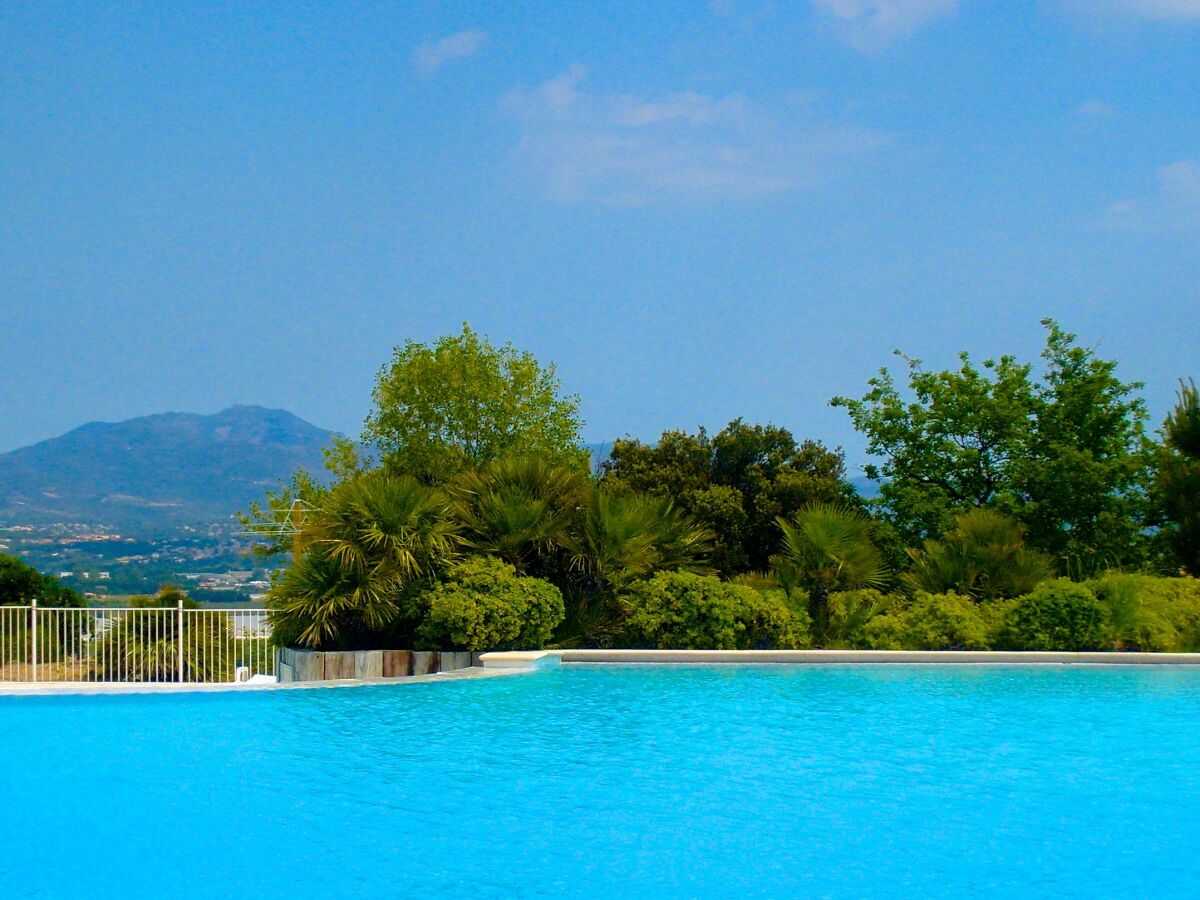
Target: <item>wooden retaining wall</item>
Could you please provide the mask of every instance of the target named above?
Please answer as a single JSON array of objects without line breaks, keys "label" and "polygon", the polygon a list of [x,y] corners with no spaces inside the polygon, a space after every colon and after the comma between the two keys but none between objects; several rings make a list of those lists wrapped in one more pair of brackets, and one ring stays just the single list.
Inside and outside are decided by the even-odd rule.
[{"label": "wooden retaining wall", "polygon": [[344,651],[316,651],[293,648],[277,649],[276,670],[278,682],[326,681],[331,680],[397,678],[460,670],[478,664],[479,654],[459,651],[418,651],[396,650]]}]

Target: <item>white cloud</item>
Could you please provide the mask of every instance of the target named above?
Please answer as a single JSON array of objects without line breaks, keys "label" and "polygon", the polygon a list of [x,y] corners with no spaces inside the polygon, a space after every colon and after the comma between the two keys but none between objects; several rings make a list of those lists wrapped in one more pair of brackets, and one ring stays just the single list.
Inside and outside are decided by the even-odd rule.
[{"label": "white cloud", "polygon": [[1077,129],[1088,132],[1098,130],[1118,116],[1118,111],[1112,106],[1098,99],[1091,99],[1081,103],[1071,111],[1071,119]]},{"label": "white cloud", "polygon": [[1155,230],[1200,227],[1200,159],[1183,159],[1157,168],[1155,189],[1144,197],[1123,200],[1111,206],[1106,217],[1107,223],[1115,227],[1134,230]]},{"label": "white cloud", "polygon": [[427,75],[433,75],[449,62],[468,58],[477,54],[485,47],[489,39],[487,32],[477,29],[469,29],[448,36],[436,42],[419,46],[413,53],[413,61],[418,70]]},{"label": "white cloud", "polygon": [[736,93],[718,97],[687,91],[655,96],[592,93],[584,88],[587,70],[579,64],[533,90],[517,89],[502,99],[500,108],[517,121],[522,133],[515,157],[542,182],[548,195],[561,202],[597,202],[613,204],[640,204],[681,200],[734,199],[796,190],[814,184],[838,161],[878,146],[884,138],[869,130],[822,125],[811,121],[801,104],[785,103],[770,110]]},{"label": "white cloud", "polygon": [[958,12],[959,0],[811,0],[815,8],[826,17],[831,19],[847,41],[856,48],[865,52],[875,51],[895,41],[912,36],[920,30],[941,20],[954,17]]}]

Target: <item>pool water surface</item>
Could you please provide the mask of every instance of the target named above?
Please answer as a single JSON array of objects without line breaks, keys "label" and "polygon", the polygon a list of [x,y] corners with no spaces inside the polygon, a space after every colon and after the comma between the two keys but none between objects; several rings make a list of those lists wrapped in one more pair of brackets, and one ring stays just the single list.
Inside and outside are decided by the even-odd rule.
[{"label": "pool water surface", "polygon": [[756,666],[580,666],[485,680],[338,689],[159,695],[0,697],[0,896],[160,897],[394,896],[415,891],[458,897],[525,896],[1195,896],[1200,888],[1200,673],[1184,667]]}]

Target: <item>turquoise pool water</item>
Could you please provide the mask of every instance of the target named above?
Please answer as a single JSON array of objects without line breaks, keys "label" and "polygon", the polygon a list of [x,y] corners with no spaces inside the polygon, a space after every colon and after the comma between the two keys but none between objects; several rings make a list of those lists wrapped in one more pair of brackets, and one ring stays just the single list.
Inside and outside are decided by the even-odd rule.
[{"label": "turquoise pool water", "polygon": [[1179,668],[761,667],[566,667],[526,676],[420,685],[224,694],[0,698],[0,896],[389,897],[417,891],[451,897],[526,896],[1194,896],[1200,888],[1200,671]]}]

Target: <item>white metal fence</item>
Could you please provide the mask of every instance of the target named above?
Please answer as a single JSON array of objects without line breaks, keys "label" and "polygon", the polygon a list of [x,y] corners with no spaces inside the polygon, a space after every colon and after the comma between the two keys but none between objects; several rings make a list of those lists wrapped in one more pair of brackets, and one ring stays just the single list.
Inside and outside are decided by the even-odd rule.
[{"label": "white metal fence", "polygon": [[121,608],[52,608],[33,606],[0,606],[0,682],[156,682],[227,683],[275,673],[275,653],[270,644],[270,627],[265,609]]}]

